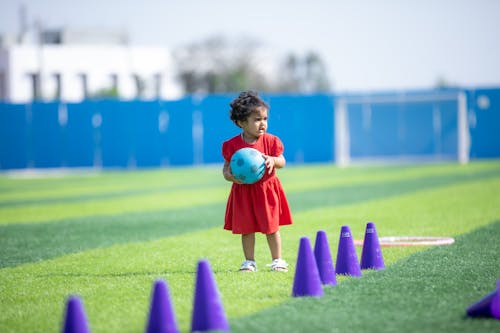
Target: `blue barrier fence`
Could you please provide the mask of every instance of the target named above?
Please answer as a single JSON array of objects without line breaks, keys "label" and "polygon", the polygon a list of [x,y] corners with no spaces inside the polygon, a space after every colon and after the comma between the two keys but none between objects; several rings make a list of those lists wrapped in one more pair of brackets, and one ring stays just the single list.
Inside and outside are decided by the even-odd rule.
[{"label": "blue barrier fence", "polygon": [[[81,103],[60,103],[0,104],[0,169],[76,167],[143,167],[176,166],[217,163],[222,163],[221,146],[223,141],[237,134],[240,130],[228,119],[229,104],[236,94],[223,95],[191,96],[175,101],[85,101]],[[373,103],[369,100],[374,95],[357,95],[367,101],[350,106],[348,112],[351,157],[366,157],[412,155],[432,156],[457,154],[457,101],[400,102],[401,93],[384,94],[392,98],[385,103]],[[335,162],[335,116],[336,100],[346,96],[319,94],[315,95],[262,95],[270,105],[269,132],[279,135],[285,144],[285,156],[289,162],[302,163]],[[500,156],[500,89],[466,89],[471,158],[492,158]],[[420,91],[404,95],[433,94],[437,91]]]},{"label": "blue barrier fence", "polygon": [[500,88],[496,89],[476,89],[468,91],[469,111],[471,138],[471,143],[470,154],[471,158],[498,158],[500,155]]}]

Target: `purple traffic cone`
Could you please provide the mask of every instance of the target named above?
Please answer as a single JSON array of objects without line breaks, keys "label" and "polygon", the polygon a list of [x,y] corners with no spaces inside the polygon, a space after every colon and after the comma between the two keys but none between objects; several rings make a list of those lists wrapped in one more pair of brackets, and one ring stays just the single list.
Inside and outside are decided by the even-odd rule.
[{"label": "purple traffic cone", "polygon": [[322,230],[317,232],[315,244],[314,253],[321,281],[323,285],[328,285],[335,286],[337,283],[335,270],[332,259],[327,237],[326,232]]},{"label": "purple traffic cone", "polygon": [[475,317],[492,317],[500,320],[500,278],[497,282],[497,289],[491,293],[487,295],[477,302],[468,307],[466,311],[468,316]]},{"label": "purple traffic cone", "polygon": [[348,275],[357,277],[361,277],[361,271],[354,243],[351,232],[349,226],[342,226],[341,228],[336,264],[336,274]]},{"label": "purple traffic cone", "polygon": [[175,317],[174,310],[170,300],[168,287],[165,281],[161,280],[157,280],[154,284],[148,322],[146,329],[146,333],[178,333],[179,331]]},{"label": "purple traffic cone", "polygon": [[90,331],[87,320],[83,304],[79,296],[74,295],[69,297],[67,301],[65,318],[62,333],[89,333]]},{"label": "purple traffic cone", "polygon": [[195,289],[194,302],[192,317],[192,332],[209,331],[230,331],[229,323],[228,323],[220,296],[209,262],[206,260],[200,260],[198,263]]},{"label": "purple traffic cone", "polygon": [[385,268],[384,260],[383,257],[378,237],[375,225],[373,222],[368,222],[366,226],[361,259],[361,269],[369,269],[380,270]]},{"label": "purple traffic cone", "polygon": [[294,297],[299,297],[306,296],[319,297],[323,296],[323,291],[319,272],[309,239],[309,238],[303,236],[300,240],[297,260],[292,295]]}]

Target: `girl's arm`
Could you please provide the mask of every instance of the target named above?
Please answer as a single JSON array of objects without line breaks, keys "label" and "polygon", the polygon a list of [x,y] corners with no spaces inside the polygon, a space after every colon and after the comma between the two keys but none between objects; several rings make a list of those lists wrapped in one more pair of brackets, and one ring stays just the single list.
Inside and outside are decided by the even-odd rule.
[{"label": "girl's arm", "polygon": [[266,167],[269,170],[268,173],[271,174],[274,168],[278,169],[282,168],[286,165],[286,161],[283,155],[282,154],[278,156],[272,156],[264,155]]},{"label": "girl's arm", "polygon": [[225,161],[223,167],[223,174],[224,178],[228,181],[233,182],[240,184],[242,184],[240,181],[235,178],[231,171],[230,165],[228,161]]}]

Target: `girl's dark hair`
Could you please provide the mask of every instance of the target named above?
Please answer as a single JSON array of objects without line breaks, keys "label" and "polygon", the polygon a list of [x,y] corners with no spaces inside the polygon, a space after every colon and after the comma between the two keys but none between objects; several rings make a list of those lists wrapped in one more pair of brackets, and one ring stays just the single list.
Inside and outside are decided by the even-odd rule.
[{"label": "girl's dark hair", "polygon": [[256,111],[257,109],[262,108],[269,110],[269,105],[262,100],[255,91],[244,91],[239,94],[239,96],[230,103],[230,119],[237,125],[237,121],[243,121],[247,119],[251,113]]}]

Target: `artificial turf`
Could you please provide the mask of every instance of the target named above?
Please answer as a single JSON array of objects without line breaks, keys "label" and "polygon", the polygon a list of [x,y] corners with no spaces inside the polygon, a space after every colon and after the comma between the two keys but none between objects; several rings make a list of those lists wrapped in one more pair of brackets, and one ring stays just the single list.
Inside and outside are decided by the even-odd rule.
[{"label": "artificial turf", "polygon": [[360,279],[352,277],[343,281],[337,286],[324,288],[325,296],[320,298],[292,298],[284,303],[248,316],[232,320],[233,332],[271,332],[270,327],[280,325],[275,331],[290,332],[480,332],[496,332],[500,327],[499,320],[480,318],[470,318],[465,316],[465,308],[496,289],[496,280],[500,278],[500,269],[498,237],[500,233],[500,220],[467,234],[459,236],[453,245],[444,247],[434,247],[399,260],[383,271],[363,271],[364,276]]},{"label": "artificial turf", "polygon": [[[155,279],[161,278],[168,282],[181,331],[189,332],[196,262],[206,257],[211,263],[232,330],[236,332],[260,331],[265,332],[367,332],[410,331],[474,332],[498,328],[498,321],[463,319],[465,307],[491,289],[500,276],[497,243],[500,215],[500,163],[496,160],[466,165],[442,164],[411,166],[386,166],[339,169],[331,165],[291,166],[281,170],[279,174],[289,198],[295,224],[282,228],[283,252],[291,265],[289,274],[274,274],[266,270],[265,264],[270,260],[265,238],[258,236],[256,254],[260,270],[255,274],[241,274],[236,271],[242,259],[240,239],[221,228],[229,184],[222,179],[219,168],[210,167],[78,174],[57,178],[47,177],[28,179],[0,175],[0,332],[44,332],[60,330],[66,296],[77,293],[82,296],[92,331],[97,332],[136,332],[144,330],[152,285]],[[319,298],[290,298],[299,237],[306,236],[313,238],[319,229],[327,231],[334,258],[341,225],[350,225],[354,238],[362,238],[366,221],[375,221],[379,235],[448,236],[458,237],[455,245],[436,248],[383,248],[387,270],[366,273],[359,279],[340,277],[338,286],[326,289],[325,297]]]}]

